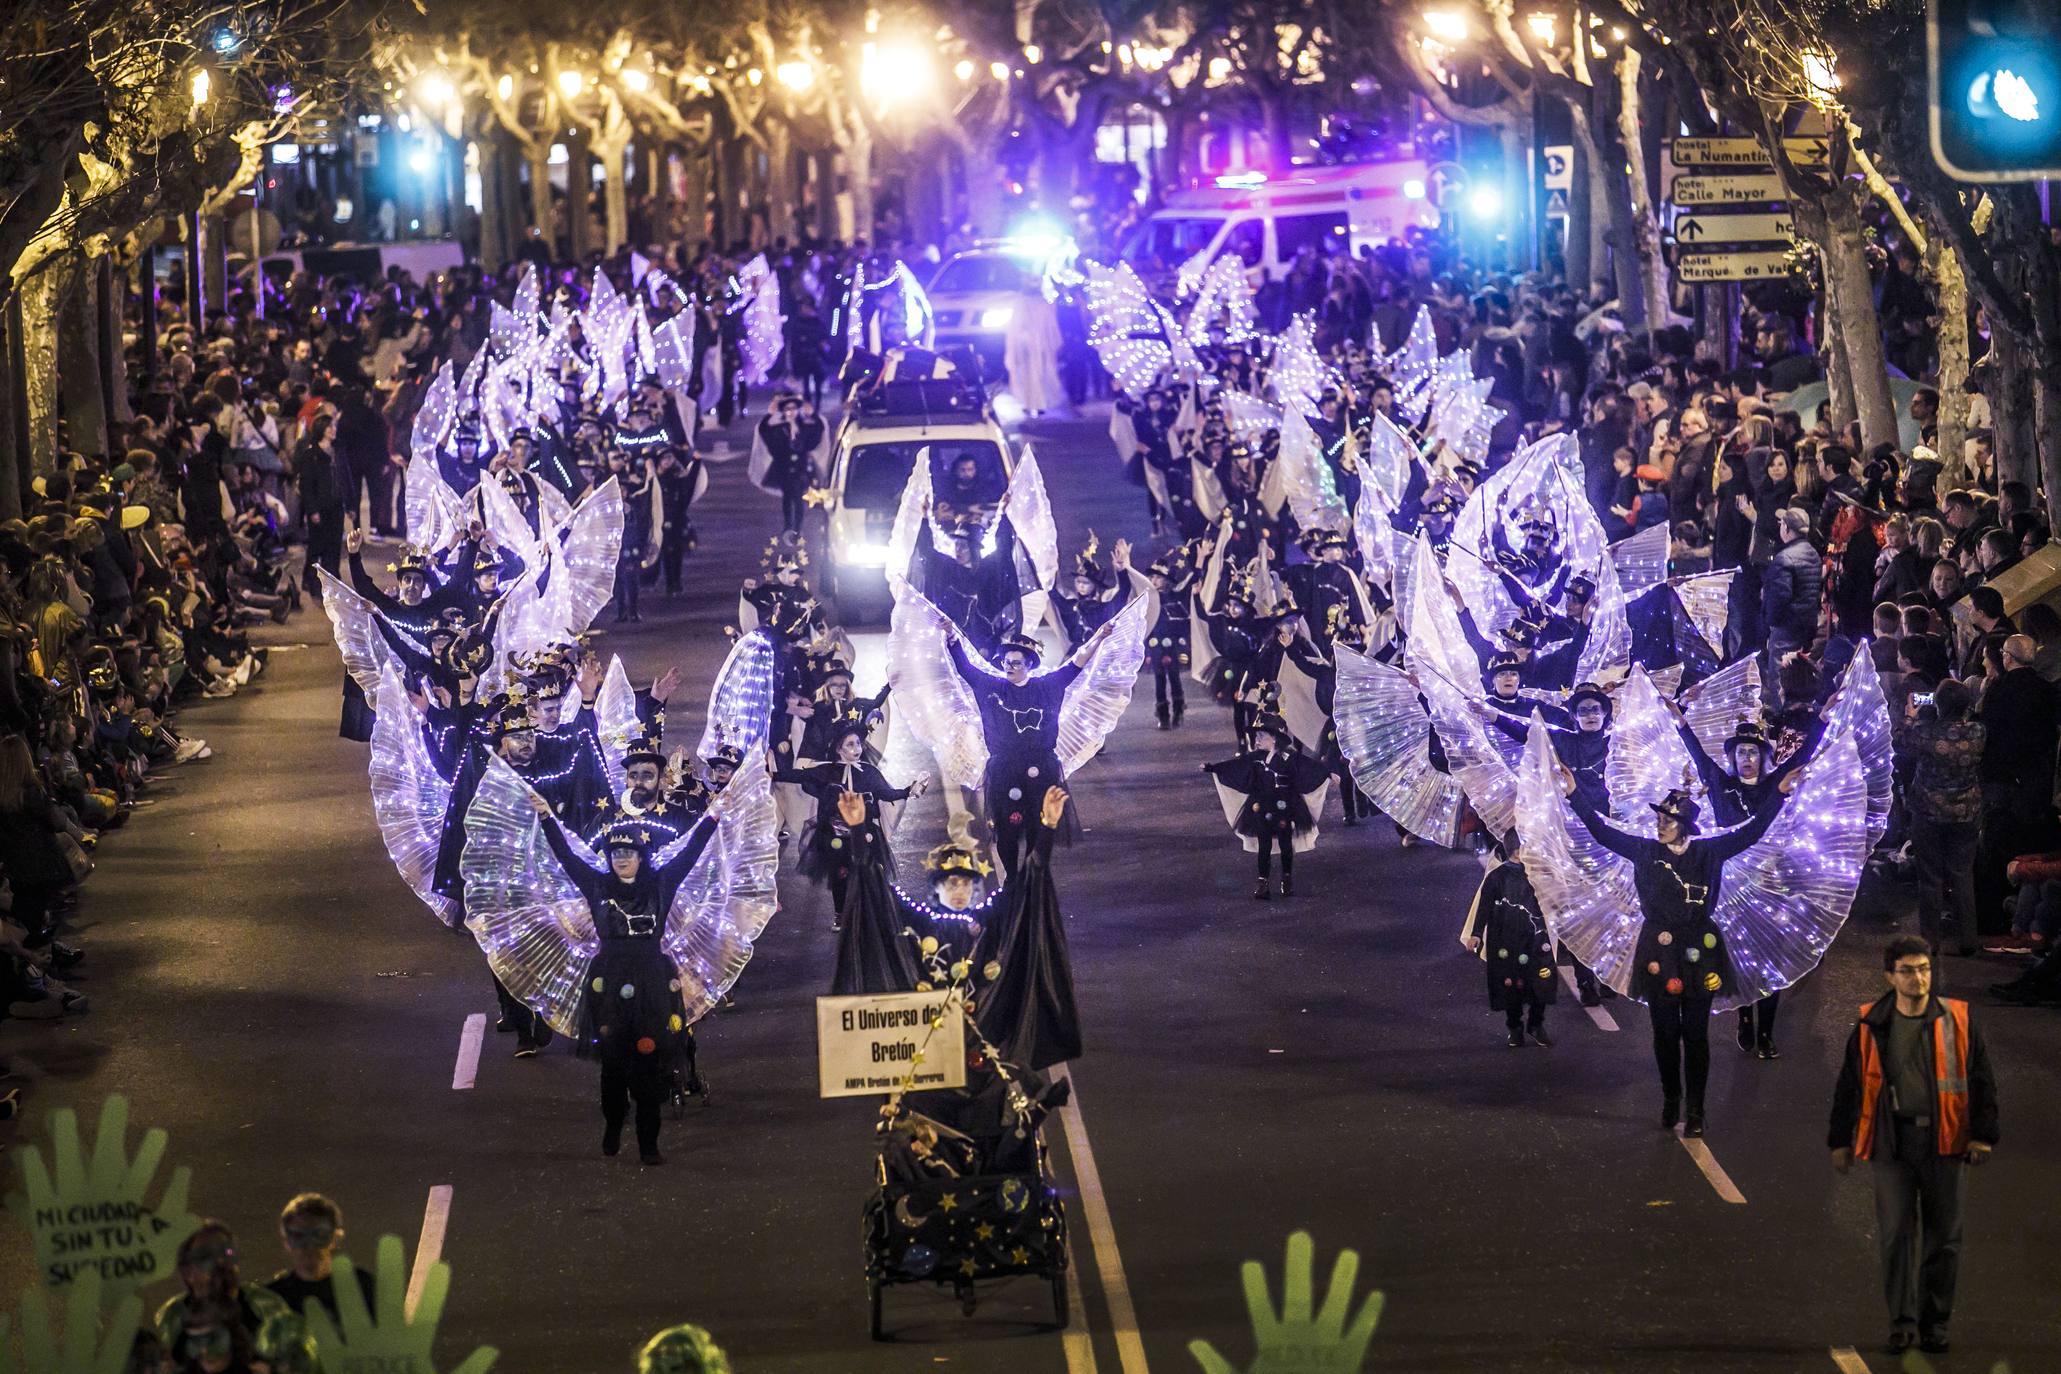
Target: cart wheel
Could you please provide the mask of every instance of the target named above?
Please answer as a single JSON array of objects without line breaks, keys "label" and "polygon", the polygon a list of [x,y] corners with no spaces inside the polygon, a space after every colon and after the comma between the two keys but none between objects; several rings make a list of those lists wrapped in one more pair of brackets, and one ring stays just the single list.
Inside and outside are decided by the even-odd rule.
[{"label": "cart wheel", "polygon": [[882,1297],[883,1285],[877,1277],[873,1277],[868,1280],[870,1304],[870,1338],[877,1342],[885,1340],[882,1319]]},{"label": "cart wheel", "polygon": [[1064,1269],[1052,1274],[1050,1278],[1056,1329],[1065,1330],[1070,1326],[1070,1309],[1068,1292]]},{"label": "cart wheel", "polygon": [[977,1291],[972,1283],[962,1282],[957,1287],[957,1295],[963,1316],[971,1317],[976,1310],[978,1300]]}]

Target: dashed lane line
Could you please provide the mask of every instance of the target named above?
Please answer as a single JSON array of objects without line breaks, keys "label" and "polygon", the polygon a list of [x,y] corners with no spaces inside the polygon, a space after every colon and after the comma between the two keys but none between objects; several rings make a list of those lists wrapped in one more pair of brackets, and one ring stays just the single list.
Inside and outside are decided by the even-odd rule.
[{"label": "dashed lane line", "polygon": [[[1078,1085],[1064,1066],[1056,1072],[1070,1083],[1069,1102],[1059,1111],[1088,1228],[1104,1299],[1108,1308],[1121,1374],[1150,1374],[1137,1319],[1095,1159],[1081,1114]],[[1069,1364],[1074,1358],[1069,1346]]]},{"label": "dashed lane line", "polygon": [[1871,1374],[1870,1367],[1853,1348],[1835,1347],[1830,1349],[1831,1358],[1842,1374]]},{"label": "dashed lane line", "polygon": [[464,1022],[451,1086],[455,1090],[469,1090],[474,1088],[486,1029],[486,1017],[483,1012],[469,1015]]},{"label": "dashed lane line", "polygon": [[1678,1136],[1680,1142],[1723,1201],[1733,1205],[1745,1205],[1747,1200],[1720,1165],[1704,1140]]},{"label": "dashed lane line", "polygon": [[453,1186],[447,1185],[434,1185],[429,1192],[405,1300],[405,1313],[412,1319],[434,1266],[441,1258],[453,1197]]}]

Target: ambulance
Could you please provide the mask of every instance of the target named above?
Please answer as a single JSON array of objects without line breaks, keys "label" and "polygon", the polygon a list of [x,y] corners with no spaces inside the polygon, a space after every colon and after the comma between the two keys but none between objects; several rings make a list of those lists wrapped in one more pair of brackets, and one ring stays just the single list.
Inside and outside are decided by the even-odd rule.
[{"label": "ambulance", "polygon": [[1124,246],[1121,257],[1146,275],[1172,272],[1207,249],[1209,261],[1228,251],[1239,255],[1255,283],[1281,279],[1302,249],[1356,253],[1360,247],[1404,238],[1410,229],[1436,229],[1441,216],[1431,197],[1431,172],[1421,158],[1299,168],[1275,178],[1260,170],[1231,171],[1214,177],[1212,186],[1169,193],[1162,208],[1140,224]]}]

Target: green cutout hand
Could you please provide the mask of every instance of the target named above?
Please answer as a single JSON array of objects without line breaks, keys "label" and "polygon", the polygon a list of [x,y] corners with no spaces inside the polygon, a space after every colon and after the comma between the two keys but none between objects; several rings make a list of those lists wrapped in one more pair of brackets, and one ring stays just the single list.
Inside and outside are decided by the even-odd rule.
[{"label": "green cutout hand", "polygon": [[[376,1313],[368,1313],[352,1261],[339,1257],[335,1262],[334,1295],[342,1328],[340,1333],[320,1304],[310,1304],[306,1313],[307,1328],[315,1343],[324,1374],[436,1374],[431,1351],[450,1288],[450,1266],[441,1260],[431,1267],[419,1302],[412,1316],[406,1310],[408,1282],[401,1237],[387,1234],[378,1243],[375,1294]],[[450,1374],[486,1374],[498,1357],[498,1350],[481,1346]]]},{"label": "green cutout hand", "polygon": [[191,1170],[176,1167],[155,1208],[144,1201],[164,1156],[169,1137],[162,1128],[146,1130],[132,1160],[127,1151],[128,1103],[122,1095],[110,1095],[102,1106],[90,1161],[86,1158],[75,1111],[63,1108],[49,1114],[52,1165],[47,1168],[41,1151],[32,1145],[21,1152],[21,1172],[26,1194],[9,1195],[8,1206],[31,1228],[38,1265],[47,1287],[64,1287],[86,1272],[96,1274],[110,1298],[172,1275],[178,1248],[200,1223],[187,1209]]},{"label": "green cutout hand", "polygon": [[[1348,1328],[1347,1321],[1359,1264],[1357,1252],[1348,1248],[1339,1252],[1321,1311],[1312,1316],[1313,1299],[1312,1266],[1315,1242],[1307,1231],[1297,1231],[1288,1239],[1281,1312],[1277,1319],[1271,1302],[1264,1265],[1250,1260],[1242,1267],[1243,1283],[1258,1351],[1246,1374],[1358,1374],[1383,1308],[1383,1294],[1371,1292]],[[1191,1341],[1189,1349],[1206,1374],[1238,1374],[1207,1340]]]},{"label": "green cutout hand", "polygon": [[17,1367],[12,1357],[8,1318],[0,1314],[0,1374],[123,1374],[142,1312],[141,1299],[131,1295],[116,1304],[104,1345],[101,1341],[100,1305],[103,1285],[98,1273],[88,1270],[64,1288],[64,1326],[61,1344],[52,1329],[46,1291],[37,1287],[24,1290],[21,1312],[24,1363]]}]

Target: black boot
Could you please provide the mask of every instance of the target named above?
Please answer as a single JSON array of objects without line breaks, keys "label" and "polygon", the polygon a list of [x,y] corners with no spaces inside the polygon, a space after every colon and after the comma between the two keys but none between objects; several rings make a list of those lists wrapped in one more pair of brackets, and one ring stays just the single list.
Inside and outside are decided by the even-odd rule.
[{"label": "black boot", "polygon": [[1157,727],[1161,730],[1167,730],[1171,728],[1171,713],[1166,703],[1162,701],[1156,704],[1156,715]]},{"label": "black boot", "polygon": [[1510,1024],[1507,1028],[1507,1045],[1512,1048],[1522,1048],[1525,1042],[1524,1030],[1520,1024]]},{"label": "black boot", "polygon": [[1266,876],[1261,876],[1258,880],[1253,895],[1255,899],[1264,901],[1271,899],[1271,888],[1269,880]]},{"label": "black boot", "polygon": [[1741,1009],[1738,1019],[1737,1044],[1742,1052],[1751,1053],[1755,1048],[1755,1031],[1752,1011],[1750,1007]]},{"label": "black boot", "polygon": [[619,1119],[606,1120],[602,1144],[602,1151],[605,1156],[614,1157],[619,1153],[623,1126],[623,1122]]},{"label": "black boot", "polygon": [[1279,892],[1281,897],[1286,898],[1292,895],[1293,888],[1292,875],[1284,873],[1280,880]]},{"label": "black boot", "polygon": [[1531,1024],[1529,1028],[1530,1037],[1540,1046],[1549,1048],[1553,1046],[1553,1041],[1547,1032],[1542,1020]]},{"label": "black boot", "polygon": [[1683,1129],[1683,1138],[1688,1139],[1702,1138],[1705,1131],[1705,1116],[1702,1104],[1691,1104],[1688,1109]]},{"label": "black boot", "polygon": [[1680,1103],[1678,1098],[1669,1097],[1664,1098],[1661,1119],[1662,1129],[1672,1131],[1677,1123],[1680,1113]]}]

